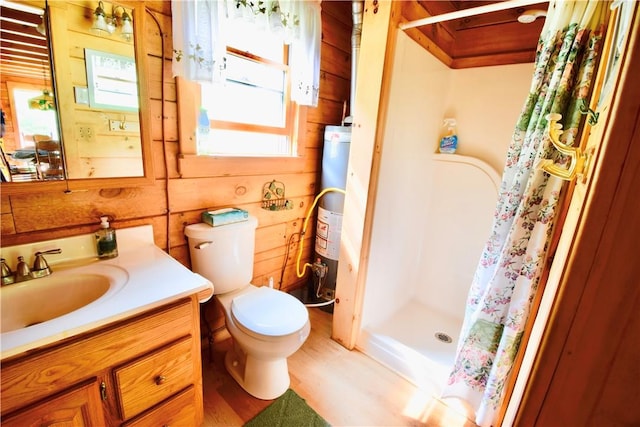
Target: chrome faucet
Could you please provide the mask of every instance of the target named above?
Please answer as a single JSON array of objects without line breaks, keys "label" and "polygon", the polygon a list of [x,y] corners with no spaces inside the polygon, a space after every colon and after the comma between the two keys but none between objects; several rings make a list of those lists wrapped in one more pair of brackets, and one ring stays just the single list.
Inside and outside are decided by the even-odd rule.
[{"label": "chrome faucet", "polygon": [[38,278],[50,275],[52,271],[43,255],[50,254],[61,254],[62,250],[58,248],[54,249],[35,253],[35,259],[32,271],[33,278]]},{"label": "chrome faucet", "polygon": [[1,272],[2,286],[14,283],[15,279],[15,276],[13,272],[7,264],[5,259],[3,257],[1,260]]},{"label": "chrome faucet", "polygon": [[50,254],[59,254],[63,252],[60,248],[54,249],[35,253],[35,259],[33,268],[30,268],[25,261],[23,256],[18,256],[18,263],[16,267],[16,271],[13,273],[3,257],[2,259],[2,286],[14,283],[22,282],[43,277],[50,275],[52,271],[43,255]]},{"label": "chrome faucet", "polygon": [[30,280],[34,277],[31,274],[31,270],[25,261],[23,256],[18,256],[18,263],[16,267],[15,278],[16,283],[24,281]]}]

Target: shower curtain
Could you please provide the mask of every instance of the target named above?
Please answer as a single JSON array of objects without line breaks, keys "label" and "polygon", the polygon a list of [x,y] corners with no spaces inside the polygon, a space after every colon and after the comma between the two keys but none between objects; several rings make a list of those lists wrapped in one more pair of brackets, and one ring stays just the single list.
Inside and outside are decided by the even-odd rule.
[{"label": "shower curtain", "polygon": [[588,105],[600,47],[608,2],[556,0],[551,2],[547,18],[539,40],[530,92],[515,127],[508,151],[490,236],[484,248],[470,288],[465,315],[453,368],[442,396],[463,399],[474,408],[477,425],[488,426],[494,423],[503,399],[505,383],[513,364],[541,275],[564,185],[560,179],[549,175],[538,167],[542,159],[552,159],[560,165],[567,162],[555,149],[549,140],[547,114],[560,113],[564,131],[559,139],[570,146],[577,141],[584,117],[584,106]]}]

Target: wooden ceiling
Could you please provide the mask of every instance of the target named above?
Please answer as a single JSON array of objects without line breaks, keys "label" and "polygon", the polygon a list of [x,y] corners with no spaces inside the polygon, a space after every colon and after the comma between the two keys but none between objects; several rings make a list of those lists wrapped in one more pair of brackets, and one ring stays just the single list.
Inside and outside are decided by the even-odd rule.
[{"label": "wooden ceiling", "polygon": [[[525,24],[518,22],[517,17],[527,10],[547,10],[549,2],[542,2],[532,5],[493,12],[427,25],[404,30],[409,36],[432,53],[450,68],[461,68],[534,62],[537,43],[544,23],[544,17],[537,18],[533,23]],[[449,0],[413,0],[403,2],[402,11],[402,21],[405,22],[500,2],[494,1]]]},{"label": "wooden ceiling", "polygon": [[36,13],[14,9],[6,6],[8,3],[2,2],[0,8],[0,76],[15,76],[49,81],[50,66],[48,42],[46,36],[38,32],[37,27],[43,28],[43,11]]}]

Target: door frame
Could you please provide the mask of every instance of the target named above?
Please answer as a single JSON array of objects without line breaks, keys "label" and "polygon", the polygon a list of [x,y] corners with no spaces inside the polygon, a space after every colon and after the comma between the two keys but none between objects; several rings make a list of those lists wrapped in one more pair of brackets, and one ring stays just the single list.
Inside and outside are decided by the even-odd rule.
[{"label": "door frame", "polygon": [[[551,402],[545,397],[563,375],[560,369],[571,360],[565,353],[575,336],[590,335],[577,320],[583,318],[597,300],[592,299],[617,281],[625,285],[615,290],[616,301],[624,303],[619,312],[617,305],[607,305],[600,318],[608,325],[621,314],[630,320],[634,299],[623,300],[626,295],[633,295],[626,284],[635,282],[632,261],[627,268],[621,268],[616,260],[628,260],[631,249],[640,253],[637,242],[620,232],[629,218],[640,218],[640,211],[634,190],[640,187],[640,183],[634,175],[640,158],[639,128],[640,96],[639,85],[634,85],[633,76],[640,75],[640,45],[637,18],[630,39],[629,54],[623,65],[617,91],[613,98],[611,115],[600,153],[596,160],[588,199],[583,207],[570,206],[568,210],[577,209],[579,220],[575,233],[566,233],[560,239],[558,250],[566,251],[566,258],[561,260],[557,255],[551,266],[550,280],[556,280],[559,290],[552,307],[549,321],[541,325],[540,350],[534,352],[535,364],[527,378],[522,401],[515,410],[517,424],[532,425],[547,404],[562,405],[565,399],[558,398]],[[356,81],[355,118],[352,134],[352,153],[348,164],[344,215],[332,332],[332,338],[349,349],[354,349],[360,325],[379,168],[385,123],[385,116],[398,22],[402,20],[400,2],[380,2],[374,9],[372,1],[368,0],[364,7],[363,32],[359,61],[367,64],[367,72]],[[598,360],[611,362],[614,353],[602,351]],[[580,374],[586,380],[589,375],[572,367],[573,377]],[[591,361],[579,360],[582,368],[593,368]],[[610,264],[609,270],[601,267],[602,259]],[[599,328],[597,338],[601,339],[606,331]],[[615,236],[624,238],[624,244],[616,243]],[[570,383],[564,382],[556,387],[571,387]],[[587,397],[594,402],[597,396],[591,394]],[[609,271],[615,265],[618,271]],[[357,155],[352,155],[357,146]],[[600,383],[607,379],[601,376]]]}]

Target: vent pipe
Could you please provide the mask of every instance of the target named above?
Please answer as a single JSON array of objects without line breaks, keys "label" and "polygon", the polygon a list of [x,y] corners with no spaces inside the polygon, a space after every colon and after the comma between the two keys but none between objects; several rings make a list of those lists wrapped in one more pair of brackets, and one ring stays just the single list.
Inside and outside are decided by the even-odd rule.
[{"label": "vent pipe", "polygon": [[350,113],[348,117],[345,118],[345,123],[352,124],[353,120],[353,116],[352,116],[355,103],[356,80],[357,76],[359,55],[361,40],[363,17],[364,2],[360,0],[354,0],[352,3],[352,15],[353,23],[351,41],[352,48],[351,65],[351,84],[349,109]]}]

